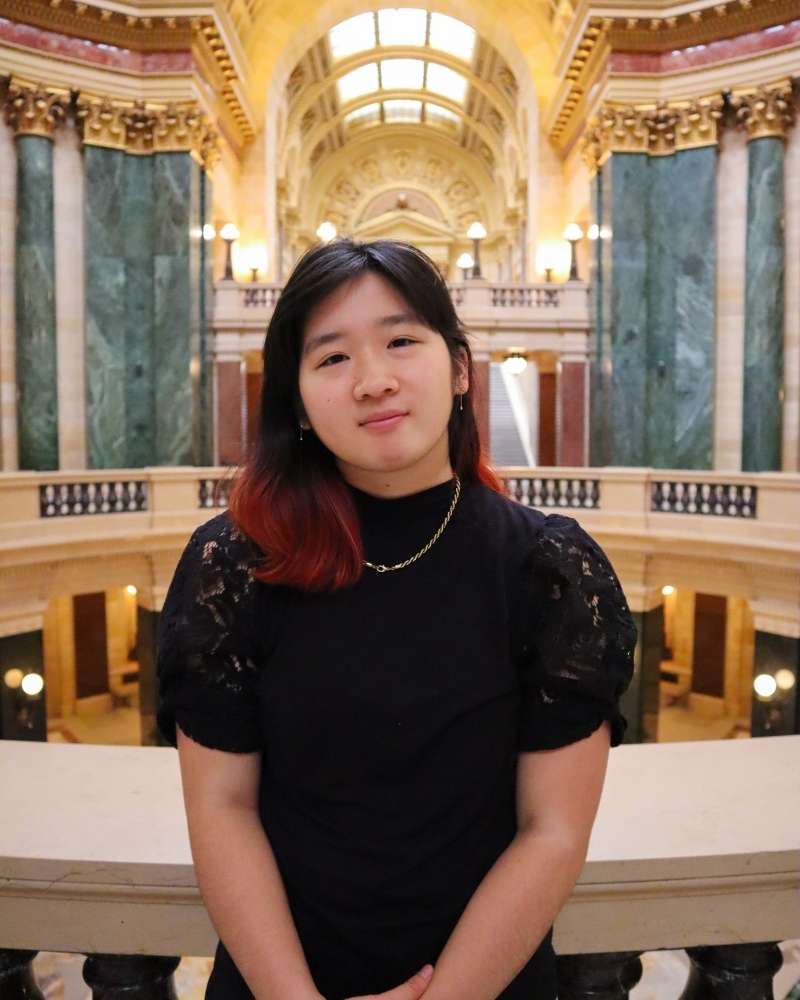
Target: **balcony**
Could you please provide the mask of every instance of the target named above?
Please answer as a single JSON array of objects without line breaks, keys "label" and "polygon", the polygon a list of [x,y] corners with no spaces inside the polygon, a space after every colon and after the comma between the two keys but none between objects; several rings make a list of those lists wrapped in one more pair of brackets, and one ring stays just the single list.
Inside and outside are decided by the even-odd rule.
[{"label": "balcony", "polygon": [[[800,735],[766,739],[670,744],[621,745],[611,753],[604,791],[583,871],[554,928],[554,946],[559,956],[560,1000],[600,997],[624,999],[641,976],[641,952],[662,949],[687,949],[692,969],[682,1000],[773,997],[772,981],[783,960],[777,944],[800,935]],[[184,815],[177,754],[173,748],[77,746],[0,740],[0,771],[4,776],[4,821],[0,828],[0,989],[4,1000],[36,998],[30,964],[37,950],[83,953],[93,957],[83,971],[97,998],[108,995],[113,984],[143,998],[167,998],[179,955],[212,955],[217,940],[197,890]]]}]

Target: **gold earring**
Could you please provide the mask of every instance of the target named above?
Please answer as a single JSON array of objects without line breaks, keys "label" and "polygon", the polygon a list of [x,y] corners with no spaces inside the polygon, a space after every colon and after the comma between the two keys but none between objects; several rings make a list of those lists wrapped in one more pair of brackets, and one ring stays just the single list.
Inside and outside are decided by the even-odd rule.
[{"label": "gold earring", "polygon": [[463,398],[464,394],[463,393],[459,395],[459,411],[462,412],[463,410]]},{"label": "gold earring", "polygon": [[299,426],[299,439],[302,444],[303,438],[303,428],[301,423]]}]

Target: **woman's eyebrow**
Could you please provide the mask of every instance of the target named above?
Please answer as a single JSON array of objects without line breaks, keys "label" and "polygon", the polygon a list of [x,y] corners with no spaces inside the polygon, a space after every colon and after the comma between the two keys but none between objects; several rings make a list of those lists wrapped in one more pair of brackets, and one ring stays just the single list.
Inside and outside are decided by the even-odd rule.
[{"label": "woman's eyebrow", "polygon": [[[418,322],[416,316],[410,312],[401,312],[384,316],[375,321],[374,325],[380,328]],[[313,350],[342,338],[344,334],[338,331],[332,331],[311,337],[303,348],[303,356],[307,355]]]}]

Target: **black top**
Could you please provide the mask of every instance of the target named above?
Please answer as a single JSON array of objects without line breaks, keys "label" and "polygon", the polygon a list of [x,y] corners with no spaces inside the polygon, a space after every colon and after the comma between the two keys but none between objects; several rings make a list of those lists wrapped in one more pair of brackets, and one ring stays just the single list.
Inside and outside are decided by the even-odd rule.
[{"label": "black top", "polygon": [[[178,564],[160,619],[158,727],[175,746],[175,720],[191,738],[209,747],[235,752],[262,751],[259,812],[285,884],[293,916],[317,988],[329,1000],[385,991],[436,959],[479,882],[515,835],[515,771],[518,753],[563,746],[592,734],[605,718],[612,723],[612,747],[621,743],[626,724],[617,701],[630,682],[637,634],[622,588],[604,552],[573,518],[525,507],[475,482],[467,482],[445,532],[423,557],[402,570],[380,574],[367,567],[357,585],[328,595],[254,582],[248,570],[255,549],[223,512],[195,530]],[[368,561],[391,564],[415,554],[441,525],[454,493],[452,481],[407,496],[383,500],[352,487]],[[502,994],[503,1000],[555,1000],[556,980],[551,928],[530,962]],[[221,943],[205,997],[230,1000],[252,996]]]}]

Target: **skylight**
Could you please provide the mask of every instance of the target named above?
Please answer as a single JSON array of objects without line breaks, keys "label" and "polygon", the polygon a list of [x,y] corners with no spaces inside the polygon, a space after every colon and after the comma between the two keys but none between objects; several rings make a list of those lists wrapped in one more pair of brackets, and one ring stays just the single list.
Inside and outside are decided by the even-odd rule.
[{"label": "skylight", "polygon": [[447,67],[434,63],[428,63],[426,87],[430,91],[441,95],[459,103],[463,102],[466,93],[467,83],[466,78]]},{"label": "skylight", "polygon": [[429,42],[430,46],[451,54],[467,62],[471,60],[475,44],[476,34],[474,30],[464,23],[446,15],[433,12],[430,17],[430,31]]},{"label": "skylight", "polygon": [[409,122],[421,122],[421,114],[422,102],[415,100],[388,100],[384,102],[384,115],[386,123]]},{"label": "skylight", "polygon": [[331,52],[334,59],[338,59],[362,51],[368,50],[376,45],[374,14],[369,12],[354,16],[336,25],[329,31],[328,35]]},{"label": "skylight", "polygon": [[381,77],[383,89],[388,90],[399,90],[422,89],[424,73],[424,61],[417,59],[390,59],[381,61]]},{"label": "skylight", "polygon": [[425,42],[427,29],[427,13],[424,9],[404,8],[390,8],[378,11],[378,27],[380,44],[384,46],[393,45],[423,46]]},{"label": "skylight", "polygon": [[380,122],[380,103],[375,102],[363,106],[350,112],[345,115],[343,120],[346,126],[360,126]]},{"label": "skylight", "polygon": [[457,127],[461,120],[457,114],[450,110],[439,105],[427,102],[425,106],[425,113],[426,121],[432,124],[440,124]]},{"label": "skylight", "polygon": [[338,79],[337,85],[339,100],[343,103],[370,93],[377,91],[379,86],[377,63],[373,62],[357,68]]}]

